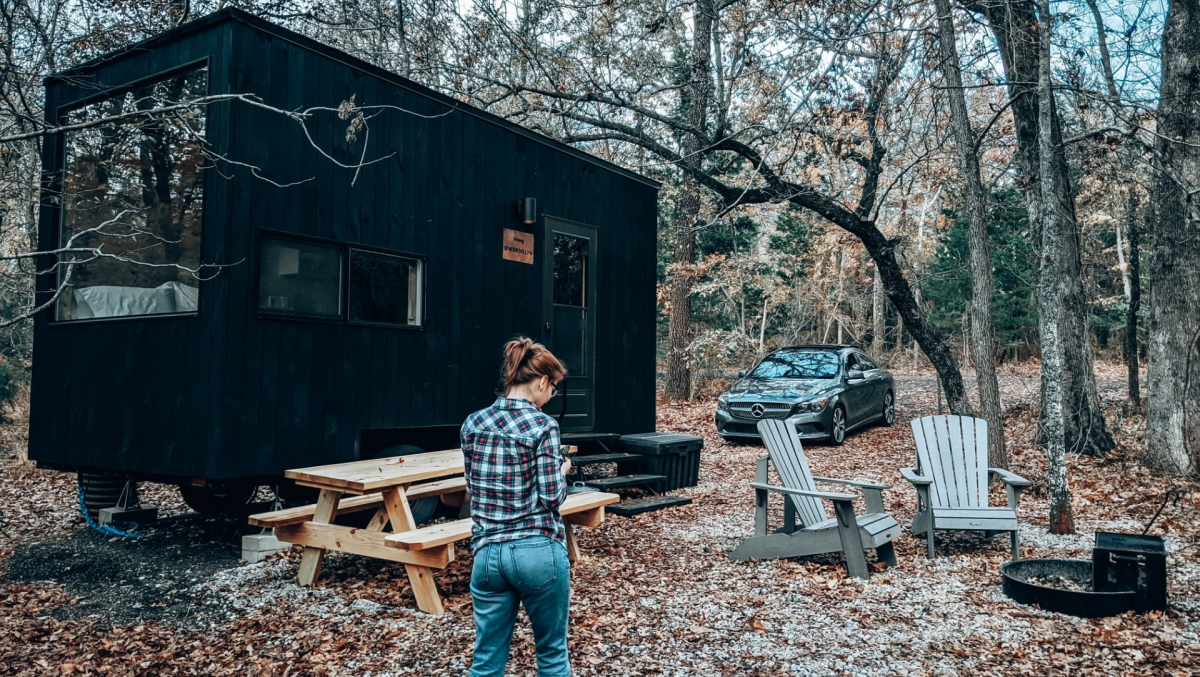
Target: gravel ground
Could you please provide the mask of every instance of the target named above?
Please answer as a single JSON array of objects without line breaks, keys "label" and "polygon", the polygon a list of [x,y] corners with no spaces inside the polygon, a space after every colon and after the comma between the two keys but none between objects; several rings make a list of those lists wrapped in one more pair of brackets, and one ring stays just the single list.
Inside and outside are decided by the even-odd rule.
[{"label": "gravel ground", "polygon": [[[939,533],[936,561],[924,558],[924,542],[906,535],[897,540],[898,568],[874,571],[869,583],[847,578],[841,556],[737,563],[726,554],[753,530],[753,461],[765,452],[760,446],[727,444],[712,434],[711,404],[661,405],[659,427],[707,435],[699,486],[685,490],[694,504],[630,518],[611,517],[600,527],[579,532],[586,559],[573,569],[572,660],[578,675],[1034,674],[1054,670],[1102,674],[1200,674],[1200,495],[1195,484],[1177,482],[1189,495],[1180,505],[1165,508],[1152,533],[1167,534],[1171,611],[1085,621],[1016,604],[1002,596],[997,570],[1009,555],[1006,535],[985,541],[975,533]],[[0,673],[21,673],[37,645],[52,659],[31,674],[62,672],[62,660],[98,672],[162,674],[181,667],[183,673],[412,675],[466,674],[473,638],[468,585],[470,557],[464,553],[437,577],[449,613],[437,618],[417,612],[401,566],[350,556],[328,556],[319,587],[308,591],[295,585],[297,548],[253,566],[238,563],[239,521],[179,517],[152,537],[134,542],[104,538],[65,520],[72,510],[58,475],[30,471],[19,477],[30,492],[57,506],[53,526],[36,528],[35,515],[9,516],[11,538],[0,543],[6,621],[0,621]],[[1078,534],[1058,537],[1047,533],[1043,451],[1032,444],[1038,380],[1014,375],[1002,377],[1008,442],[1014,469],[1035,482],[1021,504],[1023,556],[1087,557],[1095,530],[1141,532],[1170,483],[1139,470],[1135,456],[1144,424],[1139,417],[1112,420],[1119,447],[1109,460],[1071,458]],[[807,446],[814,474],[875,479],[894,485],[883,495],[890,511],[903,525],[913,516],[914,494],[896,472],[914,456],[907,419],[934,412],[936,396],[932,378],[898,378],[899,424],[856,433],[843,447]],[[519,624],[509,674],[534,675],[530,627]],[[117,631],[137,649],[88,652],[98,638]],[[1115,402],[1125,387],[1121,379],[1101,378],[1102,395]],[[74,653],[49,647],[67,632],[83,639]]]}]

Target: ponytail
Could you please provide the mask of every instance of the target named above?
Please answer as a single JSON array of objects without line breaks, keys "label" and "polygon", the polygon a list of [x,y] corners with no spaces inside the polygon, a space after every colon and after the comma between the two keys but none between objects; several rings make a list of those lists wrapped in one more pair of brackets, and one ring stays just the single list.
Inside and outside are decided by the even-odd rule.
[{"label": "ponytail", "polygon": [[545,346],[527,337],[519,337],[509,341],[504,347],[501,373],[503,388],[505,392],[512,388],[535,380],[543,376],[548,376],[551,382],[559,382],[565,375],[565,367]]}]

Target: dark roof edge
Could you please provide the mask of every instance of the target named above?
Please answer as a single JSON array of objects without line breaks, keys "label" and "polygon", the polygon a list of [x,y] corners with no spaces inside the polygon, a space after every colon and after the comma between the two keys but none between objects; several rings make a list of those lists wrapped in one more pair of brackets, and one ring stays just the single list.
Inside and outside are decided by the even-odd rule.
[{"label": "dark roof edge", "polygon": [[228,7],[211,13],[111,53],[100,56],[47,77],[44,83],[49,84],[137,53],[155,48],[159,45],[189,34],[205,30],[226,21],[238,21],[251,27],[338,61],[453,109],[517,133],[531,140],[563,152],[656,189],[661,188],[661,183],[633,171],[473,106],[462,102],[328,45],[234,7]]}]

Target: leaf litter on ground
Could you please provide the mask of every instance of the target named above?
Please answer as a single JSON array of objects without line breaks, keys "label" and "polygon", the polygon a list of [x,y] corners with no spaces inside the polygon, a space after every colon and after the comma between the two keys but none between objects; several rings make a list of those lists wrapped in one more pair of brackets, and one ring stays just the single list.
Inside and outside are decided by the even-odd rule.
[{"label": "leaf litter on ground", "polygon": [[[887,570],[874,561],[870,582],[847,577],[841,555],[741,563],[728,560],[729,551],[753,531],[753,475],[761,446],[727,444],[712,429],[713,402],[659,403],[658,428],[705,436],[699,486],[683,490],[693,504],[627,518],[610,516],[602,526],[579,532],[586,559],[574,567],[570,647],[577,675],[1037,674],[1056,669],[1086,674],[1196,674],[1200,669],[1200,496],[1196,482],[1156,477],[1137,463],[1144,440],[1144,418],[1121,408],[1124,378],[1101,371],[1100,384],[1118,446],[1106,459],[1070,457],[1077,535],[1055,536],[1047,532],[1044,452],[1036,444],[1037,365],[1002,371],[1006,437],[1014,471],[1034,481],[1020,508],[1023,556],[1087,557],[1097,529],[1140,533],[1172,486],[1185,493],[1179,505],[1167,505],[1150,532],[1167,536],[1171,609],[1167,612],[1085,620],[1015,604],[1000,592],[999,566],[1009,558],[1007,538],[940,531],[935,561],[924,558],[924,542],[906,535],[916,496],[897,474],[915,456],[907,420],[936,412],[936,383],[927,373],[897,379],[898,423],[855,433],[842,447],[806,446],[815,475],[872,479],[893,485],[883,494],[889,510],[906,528],[896,547],[900,566]],[[171,487],[146,484],[142,493],[178,519],[143,541],[111,543],[88,532],[77,514],[73,476],[39,470],[0,454],[0,500],[7,521],[0,545],[0,674],[463,675],[469,670],[474,632],[469,594],[470,556],[465,550],[437,579],[448,613],[438,618],[418,612],[402,566],[351,556],[330,555],[316,588],[296,586],[297,548],[252,565],[237,564],[237,537],[251,531],[235,520],[209,522],[190,517]],[[536,675],[532,632],[523,618],[516,631],[509,675]],[[81,575],[69,564],[51,565],[75,553],[91,568],[118,561],[122,572]],[[774,525],[782,521],[782,503],[772,503]],[[192,575],[168,575],[191,566]]]}]

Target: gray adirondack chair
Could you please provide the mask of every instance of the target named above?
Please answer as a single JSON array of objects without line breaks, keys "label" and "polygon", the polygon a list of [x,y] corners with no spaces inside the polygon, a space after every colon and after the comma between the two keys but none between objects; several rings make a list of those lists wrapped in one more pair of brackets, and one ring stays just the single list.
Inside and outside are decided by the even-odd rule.
[{"label": "gray adirondack chair", "polygon": [[[911,423],[917,454],[917,468],[903,468],[899,471],[914,487],[918,496],[918,511],[913,520],[912,535],[926,535],[929,559],[934,559],[934,530],[980,530],[987,538],[1003,531],[1011,534],[1012,560],[1020,559],[1017,515],[1016,511],[1021,491],[1030,485],[1029,481],[1007,470],[987,467],[987,420],[951,415],[938,415],[915,419]],[[998,478],[1006,484],[1008,505],[1004,507],[988,506],[988,488],[991,480]]]},{"label": "gray adirondack chair", "polygon": [[[756,491],[756,512],[755,535],[739,544],[730,555],[733,559],[740,560],[806,556],[844,551],[849,574],[866,580],[869,575],[864,549],[875,549],[880,560],[891,566],[897,564],[892,541],[902,533],[899,524],[885,512],[881,492],[890,486],[864,481],[813,477],[794,427],[781,420],[763,420],[756,424],[770,455],[758,461],[756,481],[752,485]],[[785,494],[784,526],[775,533],[768,533],[768,496],[772,492]],[[863,493],[868,514],[856,515],[853,508],[854,494],[817,491],[817,481],[859,488]],[[773,463],[784,486],[768,485],[768,462]],[[835,517],[830,519],[823,506],[822,499],[833,502]]]}]

